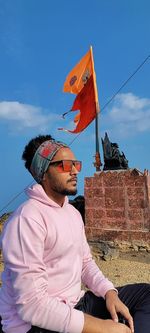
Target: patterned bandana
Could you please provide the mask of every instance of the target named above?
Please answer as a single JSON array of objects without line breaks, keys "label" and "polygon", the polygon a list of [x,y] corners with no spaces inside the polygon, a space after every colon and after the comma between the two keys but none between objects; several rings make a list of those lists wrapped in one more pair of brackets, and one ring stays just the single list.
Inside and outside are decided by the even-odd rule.
[{"label": "patterned bandana", "polygon": [[42,181],[44,174],[47,170],[49,166],[50,162],[59,149],[65,147],[67,148],[68,147],[66,144],[52,140],[48,140],[48,141],[43,142],[38,148],[35,153],[33,157],[31,165],[30,170],[35,180],[39,183]]}]

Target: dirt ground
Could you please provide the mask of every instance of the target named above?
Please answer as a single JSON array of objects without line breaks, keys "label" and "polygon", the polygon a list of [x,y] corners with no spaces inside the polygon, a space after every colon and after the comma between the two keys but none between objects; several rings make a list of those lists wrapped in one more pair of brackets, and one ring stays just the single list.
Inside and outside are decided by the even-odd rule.
[{"label": "dirt ground", "polygon": [[95,260],[103,273],[106,276],[113,282],[115,286],[120,286],[126,284],[143,282],[150,283],[150,253],[144,252],[146,253],[131,252],[129,253],[121,253],[118,258],[113,260],[107,261],[105,261],[101,259],[97,259],[95,256]]}]

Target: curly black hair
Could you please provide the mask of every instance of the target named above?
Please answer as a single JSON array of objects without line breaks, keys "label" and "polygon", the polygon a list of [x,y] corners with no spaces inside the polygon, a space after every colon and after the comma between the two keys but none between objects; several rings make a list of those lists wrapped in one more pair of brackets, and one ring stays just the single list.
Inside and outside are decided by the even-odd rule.
[{"label": "curly black hair", "polygon": [[25,147],[22,156],[22,158],[25,162],[25,166],[30,173],[30,168],[33,157],[36,151],[40,145],[44,142],[48,140],[56,140],[50,135],[40,135],[30,140],[28,144]]}]

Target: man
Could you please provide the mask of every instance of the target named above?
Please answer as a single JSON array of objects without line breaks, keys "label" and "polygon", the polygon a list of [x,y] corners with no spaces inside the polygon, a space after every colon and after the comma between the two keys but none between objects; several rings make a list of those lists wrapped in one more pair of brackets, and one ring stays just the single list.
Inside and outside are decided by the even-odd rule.
[{"label": "man", "polygon": [[[1,241],[5,267],[2,276],[2,287],[0,295],[0,314],[2,318],[3,332],[10,333],[42,333],[46,332],[87,333],[132,333],[135,326],[135,333],[148,333],[150,318],[150,284],[131,285],[115,289],[113,285],[101,272],[92,258],[88,244],[85,236],[83,222],[80,214],[68,201],[67,195],[75,195],[77,191],[77,176],[81,169],[81,162],[76,159],[71,149],[64,144],[56,141],[50,136],[40,136],[31,140],[25,148],[23,155],[26,167],[31,173],[37,183],[26,190],[29,199],[18,208],[6,223],[2,234]],[[81,282],[91,290],[86,292],[81,290]],[[134,328],[133,323],[132,315],[134,319]]]}]

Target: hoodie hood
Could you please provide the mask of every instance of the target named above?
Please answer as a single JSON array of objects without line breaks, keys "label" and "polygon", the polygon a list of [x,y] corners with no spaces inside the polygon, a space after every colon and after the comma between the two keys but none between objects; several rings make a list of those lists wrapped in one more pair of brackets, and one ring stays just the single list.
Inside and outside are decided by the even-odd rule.
[{"label": "hoodie hood", "polygon": [[[37,200],[38,201],[52,207],[56,207],[61,208],[61,206],[54,201],[48,197],[42,186],[39,184],[35,184],[25,189],[25,191],[26,195],[30,198],[29,199]],[[66,195],[65,200],[63,206],[63,207],[68,204],[68,198]]]}]

